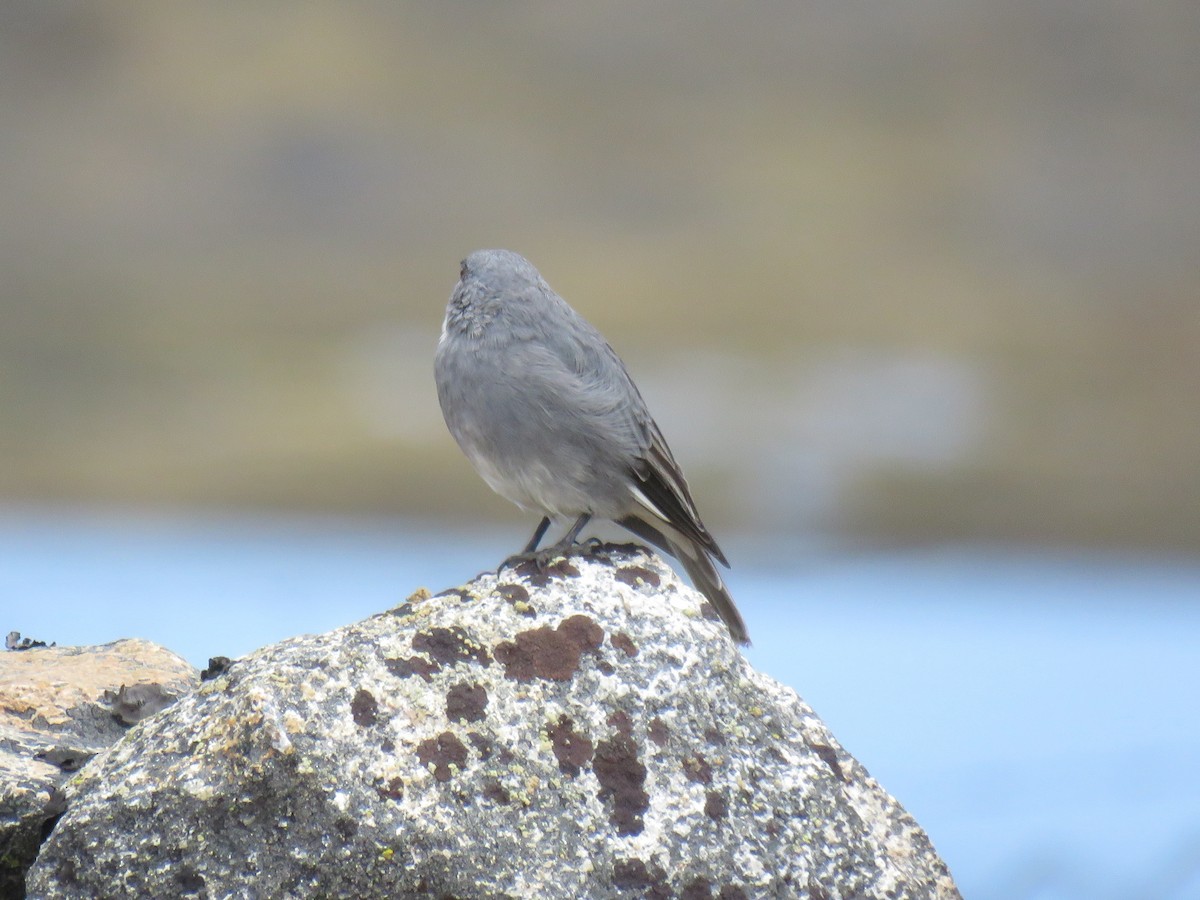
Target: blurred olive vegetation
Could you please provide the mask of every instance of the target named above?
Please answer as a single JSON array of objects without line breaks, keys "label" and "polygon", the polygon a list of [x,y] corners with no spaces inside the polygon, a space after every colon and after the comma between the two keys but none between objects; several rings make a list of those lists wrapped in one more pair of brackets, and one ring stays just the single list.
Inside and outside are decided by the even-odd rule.
[{"label": "blurred olive vegetation", "polygon": [[815,529],[887,540],[983,538],[1195,549],[1200,528],[1200,10],[1194,0],[1125,4],[1084,2],[841,4],[604,3],[92,4],[34,0],[0,4],[0,502],[73,502],[382,512],[461,519],[513,515],[471,472],[440,423],[429,369],[443,309],[462,255],[479,246],[509,246],[530,256],[553,285],[608,335],[642,386],[715,529]]}]

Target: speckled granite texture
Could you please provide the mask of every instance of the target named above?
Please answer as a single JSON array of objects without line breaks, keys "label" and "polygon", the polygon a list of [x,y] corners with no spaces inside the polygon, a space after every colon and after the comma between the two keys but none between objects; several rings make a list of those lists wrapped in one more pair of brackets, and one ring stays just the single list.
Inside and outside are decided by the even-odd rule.
[{"label": "speckled granite texture", "polygon": [[527,563],[432,597],[421,591],[397,609],[324,635],[290,639],[244,658],[168,710],[137,726],[121,743],[86,767],[70,785],[71,805],[43,849],[29,880],[30,897],[365,898],[845,898],[958,897],[952,878],[916,822],[848,755],[795,692],[752,670],[695,592],[681,584],[667,564],[639,548],[609,545],[584,549],[541,570]]},{"label": "speckled granite texture", "polygon": [[104,645],[79,647],[44,646],[12,652],[0,651],[0,899],[22,895],[25,870],[31,865],[45,832],[62,811],[61,783],[98,753],[123,737],[130,723],[191,691],[198,682],[198,672],[178,655],[145,640],[123,640]]}]

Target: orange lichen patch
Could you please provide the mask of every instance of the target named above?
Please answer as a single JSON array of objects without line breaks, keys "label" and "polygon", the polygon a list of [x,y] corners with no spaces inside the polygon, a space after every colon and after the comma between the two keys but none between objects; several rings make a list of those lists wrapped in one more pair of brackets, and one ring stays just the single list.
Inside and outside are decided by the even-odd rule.
[{"label": "orange lichen patch", "polygon": [[197,682],[197,671],[178,655],[148,641],[129,639],[98,646],[40,648],[0,654],[0,724],[22,731],[50,729],[71,723],[70,711],[89,704],[106,703],[105,692],[117,693],[121,687],[139,684],[161,684],[179,694],[187,693]]}]

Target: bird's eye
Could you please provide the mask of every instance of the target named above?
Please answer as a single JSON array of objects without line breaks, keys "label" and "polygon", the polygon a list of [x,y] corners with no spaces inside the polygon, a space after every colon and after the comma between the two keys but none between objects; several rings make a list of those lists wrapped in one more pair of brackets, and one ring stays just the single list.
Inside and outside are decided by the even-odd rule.
[{"label": "bird's eye", "polygon": [[465,259],[460,262],[460,280],[465,279],[467,272],[467,262]]}]

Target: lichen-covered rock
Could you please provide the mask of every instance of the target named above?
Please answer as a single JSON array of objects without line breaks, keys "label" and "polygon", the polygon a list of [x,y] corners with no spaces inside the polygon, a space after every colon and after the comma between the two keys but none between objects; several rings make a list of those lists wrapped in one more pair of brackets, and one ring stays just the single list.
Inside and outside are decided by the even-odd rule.
[{"label": "lichen-covered rock", "polygon": [[47,828],[63,810],[58,786],[92,757],[124,736],[130,721],[141,717],[141,713],[162,708],[198,684],[198,673],[184,659],[147,640],[124,640],[100,646],[51,647],[31,645],[17,652],[0,652],[0,897],[22,896],[25,871],[33,860]]},{"label": "lichen-covered rock", "polygon": [[540,571],[528,563],[433,597],[417,595],[397,609],[327,634],[284,641],[237,662],[165,713],[146,721],[81,773],[69,806],[30,874],[31,897],[570,898],[957,897],[951,877],[919,827],[842,748],[795,693],[749,668],[722,625],[659,559],[635,547],[593,547]]}]

